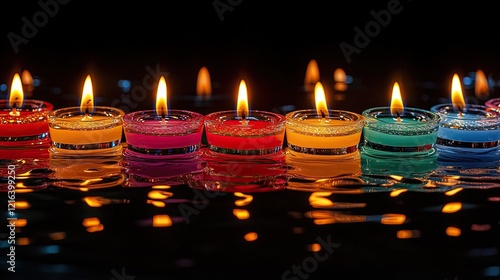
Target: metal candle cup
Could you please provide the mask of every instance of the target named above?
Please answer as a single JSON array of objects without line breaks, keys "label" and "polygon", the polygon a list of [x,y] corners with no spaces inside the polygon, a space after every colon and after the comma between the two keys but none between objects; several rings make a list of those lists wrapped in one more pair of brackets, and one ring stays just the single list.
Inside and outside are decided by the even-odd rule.
[{"label": "metal candle cup", "polygon": [[124,123],[124,130],[127,146],[124,155],[140,158],[179,157],[183,157],[196,156],[200,150],[203,128],[203,115],[193,112],[181,110],[168,110],[169,115],[165,117],[159,116],[154,109],[126,114],[123,119]]},{"label": "metal candle cup", "polygon": [[50,144],[48,121],[47,120],[49,112],[53,109],[53,105],[47,102],[38,100],[25,100],[22,108],[17,109],[18,115],[11,115],[12,110],[9,106],[8,100],[0,100],[0,147],[4,149],[7,148],[14,148],[47,145]]},{"label": "metal candle cup", "polygon": [[82,113],[79,107],[70,107],[52,111],[49,115],[49,130],[52,144],[49,150],[53,156],[63,157],[86,156],[114,156],[121,155],[122,151],[121,141],[122,137],[122,118],[124,115],[124,111],[112,107],[96,106],[91,113],[91,118],[86,118],[86,113]]},{"label": "metal candle cup", "polygon": [[452,104],[440,104],[431,108],[431,111],[435,112],[441,116],[441,119],[436,146],[440,152],[460,152],[464,153],[479,154],[486,158],[488,154],[497,157],[500,140],[500,116],[498,112],[486,106],[481,105],[469,104],[460,112],[455,109]]},{"label": "metal candle cup", "polygon": [[432,112],[415,108],[405,108],[403,113],[399,117],[399,121],[391,112],[390,107],[378,107],[364,110],[362,114],[365,118],[363,133],[363,145],[361,150],[363,154],[379,157],[387,157],[426,156],[434,154],[435,150],[434,146],[436,141],[440,117],[436,114]]},{"label": "metal candle cup", "polygon": [[328,117],[324,117],[318,116],[317,110],[309,109],[296,111],[286,114],[286,135],[288,151],[304,154],[330,156],[348,156],[355,155],[361,138],[361,134],[363,127],[363,117],[356,113],[338,110],[328,110]]},{"label": "metal candle cup", "polygon": [[224,111],[211,113],[204,117],[205,128],[208,145],[209,150],[220,154],[249,156],[274,155],[278,154],[282,152],[285,130],[285,118],[283,115],[271,112],[255,110],[250,110],[247,117],[243,119],[237,116],[237,110]]}]

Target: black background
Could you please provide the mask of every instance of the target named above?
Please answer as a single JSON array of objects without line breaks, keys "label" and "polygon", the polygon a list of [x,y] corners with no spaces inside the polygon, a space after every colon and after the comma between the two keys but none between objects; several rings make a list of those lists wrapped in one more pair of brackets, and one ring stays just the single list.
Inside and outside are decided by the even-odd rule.
[{"label": "black background", "polygon": [[[493,3],[484,1],[462,2],[398,1],[402,12],[392,15],[388,24],[380,29],[358,53],[352,54],[350,64],[338,46],[343,42],[354,46],[355,27],[362,29],[374,19],[370,12],[383,10],[396,1],[268,1],[160,1],[108,2],[71,0],[64,4],[58,3],[58,11],[47,19],[27,42],[19,44],[17,54],[7,34],[23,35],[23,16],[33,23],[35,15],[43,10],[41,4],[49,1],[2,2],[0,82],[10,85],[13,73],[27,69],[42,82],[36,89],[34,97],[52,102],[57,107],[76,106],[86,74],[93,75],[94,95],[103,98],[98,105],[109,105],[122,94],[117,85],[118,80],[127,79],[138,85],[147,74],[146,67],[157,68],[166,73],[171,107],[189,107],[189,104],[176,103],[174,96],[195,94],[197,72],[203,64],[209,68],[215,93],[229,95],[229,101],[212,110],[225,109],[236,100],[237,89],[240,79],[247,79],[250,103],[253,109],[271,110],[290,103],[297,108],[309,108],[315,105],[300,91],[308,61],[316,59],[331,108],[346,109],[359,112],[373,106],[384,106],[388,104],[393,82],[400,81],[406,106],[428,108],[448,97],[453,72],[463,77],[481,68],[493,81],[498,75],[499,49],[498,13],[493,7]],[[343,68],[354,80],[343,101],[335,102],[332,97],[333,71],[337,68]],[[155,94],[153,90],[148,98],[133,109],[151,109]],[[219,15],[213,3],[221,5],[236,4]],[[495,96],[493,86],[491,97]]]}]

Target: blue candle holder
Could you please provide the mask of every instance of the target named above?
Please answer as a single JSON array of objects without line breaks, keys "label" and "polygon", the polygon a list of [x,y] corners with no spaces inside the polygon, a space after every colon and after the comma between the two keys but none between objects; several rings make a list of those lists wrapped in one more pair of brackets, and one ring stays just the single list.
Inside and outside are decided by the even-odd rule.
[{"label": "blue candle holder", "polygon": [[436,144],[436,148],[440,158],[449,161],[458,160],[491,161],[500,160],[500,155],[499,151],[500,143],[500,113],[493,109],[483,105],[469,104],[462,110],[455,109],[452,104],[440,104],[432,107],[431,111],[440,115],[441,117]]}]

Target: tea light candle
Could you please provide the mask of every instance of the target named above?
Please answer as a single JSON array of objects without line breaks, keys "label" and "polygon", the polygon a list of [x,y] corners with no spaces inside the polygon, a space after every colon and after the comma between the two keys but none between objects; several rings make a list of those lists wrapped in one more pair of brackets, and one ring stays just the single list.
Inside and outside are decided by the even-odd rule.
[{"label": "tea light candle", "polygon": [[140,111],[126,114],[123,118],[124,122],[124,130],[127,146],[124,152],[124,156],[140,158],[157,158],[165,156],[171,157],[184,157],[197,156],[200,149],[203,129],[203,115],[193,112],[182,110],[168,110],[167,101],[167,86],[165,78],[161,76],[158,85],[156,101],[156,110],[152,110]]},{"label": "tea light candle", "polygon": [[80,107],[71,107],[54,110],[49,115],[49,131],[52,142],[50,149],[51,156],[55,157],[110,156],[121,156],[122,152],[121,140],[122,138],[122,118],[125,112],[114,107],[94,106],[92,82],[89,74],[84,83],[82,98]]},{"label": "tea light candle", "polygon": [[315,92],[316,110],[308,109],[290,112],[286,116],[286,130],[287,152],[292,153],[298,153],[314,155],[333,156],[356,156],[357,153],[363,127],[363,117],[359,114],[351,112],[338,110],[331,110],[327,108],[324,89],[321,83],[317,82],[315,86]]},{"label": "tea light candle", "polygon": [[38,100],[24,100],[23,88],[20,76],[17,72],[13,78],[9,96],[9,100],[0,100],[0,149],[11,148],[41,147],[50,144],[48,121],[47,120],[49,112],[53,109],[53,105],[47,102]]},{"label": "tea light candle", "polygon": [[445,156],[453,156],[453,153],[466,153],[471,155],[475,154],[489,160],[500,158],[498,151],[500,140],[500,115],[497,110],[484,105],[466,104],[463,95],[459,76],[455,73],[452,80],[451,100],[452,98],[452,104],[440,104],[432,107],[431,111],[435,112],[441,116],[441,120],[439,128],[436,146],[439,152]]},{"label": "tea light candle", "polygon": [[399,85],[396,81],[393,87],[391,103],[390,107],[378,107],[365,110],[361,113],[365,118],[363,133],[363,145],[361,151],[362,156],[391,157],[397,156],[402,157],[428,156],[433,155],[436,151],[434,146],[436,141],[440,117],[436,114],[432,112],[416,108],[404,108]]},{"label": "tea light candle", "polygon": [[211,113],[205,116],[204,121],[209,151],[214,152],[218,154],[252,156],[277,155],[282,152],[285,130],[285,117],[280,114],[257,110],[249,110],[246,84],[243,79],[240,83],[238,95],[237,110],[231,110]]}]

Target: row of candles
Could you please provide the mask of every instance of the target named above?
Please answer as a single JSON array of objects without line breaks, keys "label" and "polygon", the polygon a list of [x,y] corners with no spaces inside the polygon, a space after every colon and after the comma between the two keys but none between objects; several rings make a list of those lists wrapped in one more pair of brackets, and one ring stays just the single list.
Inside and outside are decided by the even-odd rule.
[{"label": "row of candles", "polygon": [[[361,144],[361,152],[378,157],[390,157],[397,156],[420,157],[442,152],[475,154],[493,159],[499,159],[500,124],[499,99],[490,99],[484,105],[466,104],[463,94],[459,76],[454,74],[451,85],[451,103],[437,105],[428,110],[404,107],[399,83],[394,83],[390,106],[367,109],[360,114],[343,110],[329,109],[322,84],[318,81],[314,83],[315,109],[305,109],[291,112],[284,115],[273,112],[249,110],[247,87],[245,80],[240,81],[236,110],[219,111],[204,115],[191,111],[168,108],[166,78],[160,77],[157,88],[155,109],[127,113],[117,108],[94,105],[92,82],[90,75],[85,79],[80,105],[56,110],[46,101],[24,99],[22,83],[19,74],[14,74],[8,100],[0,100],[0,148],[5,149],[34,147],[50,143],[49,151],[55,156],[122,155],[138,158],[174,158],[196,155],[200,151],[203,133],[207,134],[208,150],[218,155],[267,157],[281,153],[285,142],[289,152],[299,155],[313,155],[325,158],[348,158],[358,153]],[[123,151],[121,140],[124,133],[127,145]]]}]

